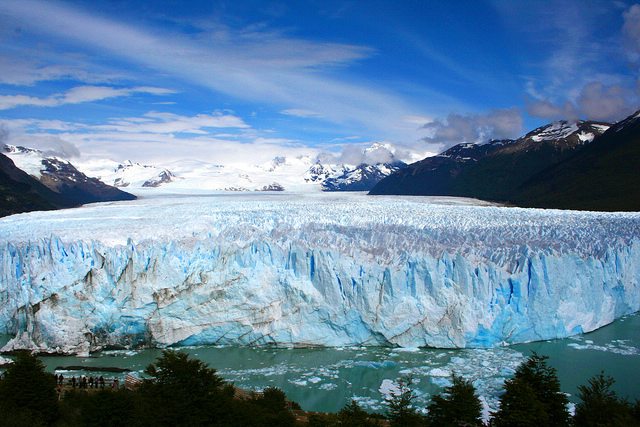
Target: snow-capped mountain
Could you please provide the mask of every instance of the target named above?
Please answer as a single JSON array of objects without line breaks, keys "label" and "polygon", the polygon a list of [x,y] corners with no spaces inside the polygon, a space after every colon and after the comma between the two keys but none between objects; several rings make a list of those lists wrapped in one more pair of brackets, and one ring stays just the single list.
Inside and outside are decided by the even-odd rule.
[{"label": "snow-capped mountain", "polygon": [[361,164],[353,168],[343,167],[342,172],[333,174],[324,179],[322,186],[323,191],[369,191],[382,179],[408,166],[403,162],[397,161],[393,163],[380,163],[371,165],[367,164]]},{"label": "snow-capped mountain", "polygon": [[[160,187],[158,191],[171,192],[176,191],[183,192],[192,190],[207,191],[282,191],[305,192],[334,191],[366,191],[372,188],[380,179],[401,168],[404,164],[390,155],[389,147],[377,143],[362,150],[360,163],[354,164],[341,163],[329,156],[321,161],[317,156],[276,156],[270,161],[260,164],[219,164],[212,159],[190,160],[181,160],[159,165],[145,165],[130,161],[119,163],[113,161],[91,160],[78,163],[79,167],[88,175],[95,176],[106,182],[118,187],[126,187],[128,191],[144,193],[146,187]],[[389,162],[366,163],[367,159],[378,159],[390,158]]]},{"label": "snow-capped mountain", "polygon": [[39,150],[13,145],[4,145],[3,150],[5,155],[11,159],[17,167],[35,178],[48,188],[59,195],[59,200],[54,202],[55,206],[66,207],[95,202],[121,200],[133,200],[135,196],[108,185],[96,178],[90,177],[81,172],[67,160],[54,156],[49,156]]},{"label": "snow-capped mountain", "polygon": [[260,164],[218,164],[213,159],[181,160],[160,164],[144,164],[128,160],[123,162],[101,159],[74,159],[74,165],[60,157],[48,157],[38,150],[21,147],[7,146],[8,154],[15,157],[21,168],[39,179],[48,180],[56,174],[65,176],[66,181],[84,181],[90,176],[115,187],[124,188],[129,192],[143,194],[154,188],[154,192],[223,191],[281,191],[304,192],[335,191],[368,191],[381,179],[406,165],[394,157],[389,146],[381,144],[373,144],[359,152],[354,151],[349,159],[355,163],[345,163],[336,155],[323,155],[321,161],[319,156],[312,155],[290,156],[276,156],[270,161]]},{"label": "snow-capped mountain", "polygon": [[495,140],[482,144],[465,143],[456,145],[436,156],[426,158],[407,167],[383,179],[372,189],[371,194],[439,195],[468,197],[505,202],[515,202],[521,187],[529,179],[543,170],[566,159],[595,140],[609,128],[609,124],[599,122],[583,121],[572,122],[560,121],[542,126],[515,140]]},{"label": "snow-capped mountain", "polygon": [[535,175],[522,185],[516,199],[520,205],[528,207],[552,207],[566,209],[625,211],[640,211],[640,110],[612,126],[606,131],[562,162],[554,164]]},{"label": "snow-capped mountain", "polygon": [[59,199],[59,195],[43,185],[40,181],[18,168],[10,158],[0,152],[0,217],[36,210],[44,210],[57,209],[55,202]]},{"label": "snow-capped mountain", "polygon": [[121,163],[110,160],[95,159],[93,160],[79,162],[78,167],[82,169],[88,175],[95,176],[104,182],[116,187],[125,188],[133,188],[156,187],[171,182],[176,178],[170,170],[152,165],[145,165],[127,160]]},{"label": "snow-capped mountain", "polygon": [[318,161],[311,165],[304,175],[305,182],[322,183],[329,178],[346,172],[344,167],[338,168],[331,165],[321,163]]},{"label": "snow-capped mountain", "polygon": [[597,137],[603,134],[612,124],[602,122],[582,121],[575,122],[561,121],[554,122],[538,128],[528,133],[517,141],[519,145],[524,147],[528,144],[547,142],[562,147],[570,148],[592,142]]}]

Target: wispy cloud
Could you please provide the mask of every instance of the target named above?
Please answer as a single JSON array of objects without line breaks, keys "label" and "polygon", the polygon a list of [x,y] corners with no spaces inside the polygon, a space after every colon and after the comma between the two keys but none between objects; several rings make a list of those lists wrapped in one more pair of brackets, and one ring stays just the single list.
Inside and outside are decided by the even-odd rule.
[{"label": "wispy cloud", "polygon": [[224,128],[249,129],[249,126],[239,117],[234,115],[221,113],[205,114],[200,114],[193,116],[186,116],[169,113],[157,112],[149,112],[141,117],[112,120],[109,124],[94,126],[92,129],[100,131],[113,131],[127,133],[143,133],[166,134],[184,133],[199,134],[209,134],[209,129]]},{"label": "wispy cloud", "polygon": [[114,118],[101,125],[55,120],[24,119],[0,120],[0,128],[8,130],[7,143],[41,149],[53,153],[64,153],[85,159],[109,159],[120,161],[127,159],[162,164],[173,161],[206,159],[211,162],[227,163],[232,162],[240,163],[245,162],[261,163],[272,160],[275,156],[314,155],[317,151],[296,141],[272,136],[267,132],[253,129],[239,117],[227,112],[217,112],[189,116],[153,111],[137,117]]},{"label": "wispy cloud", "polygon": [[113,83],[124,78],[123,73],[90,64],[88,59],[83,60],[77,57],[67,56],[58,52],[54,55],[41,49],[32,49],[25,46],[20,46],[19,53],[12,55],[0,49],[0,83],[18,86],[30,86],[42,81],[71,80],[90,84],[105,83]]},{"label": "wispy cloud", "polygon": [[365,59],[374,52],[371,48],[355,45],[312,41],[294,38],[279,32],[262,29],[236,30],[219,26],[207,32],[190,35],[154,32],[104,19],[57,3],[32,0],[7,0],[0,4],[0,10],[18,24],[32,31],[63,38],[89,49],[97,49],[140,66],[156,70],[240,99],[279,106],[281,111],[314,111],[330,122],[360,127],[401,138],[418,138],[416,130],[404,126],[401,121],[402,116],[425,113],[419,108],[382,88],[337,78],[332,71]]},{"label": "wispy cloud", "polygon": [[[640,5],[612,5],[608,3],[590,3],[588,7],[576,7],[575,3],[564,0],[553,0],[544,3],[532,3],[531,7],[521,8],[514,2],[495,2],[497,9],[502,11],[505,24],[517,27],[516,31],[527,33],[529,42],[538,48],[543,47],[536,61],[528,60],[525,90],[528,97],[526,110],[531,116],[550,120],[583,118],[596,120],[617,121],[639,107],[640,100],[634,90],[638,73],[630,73],[626,56],[639,58],[640,49]],[[621,17],[625,26],[619,27]],[[536,25],[528,24],[536,21]]]},{"label": "wispy cloud", "polygon": [[622,14],[624,18],[623,33],[625,38],[624,42],[628,51],[631,60],[635,62],[640,61],[640,3],[632,6]]},{"label": "wispy cloud", "polygon": [[64,93],[55,94],[45,98],[41,98],[24,95],[4,95],[0,96],[0,110],[6,110],[21,106],[51,107],[67,104],[74,104],[98,101],[112,98],[128,96],[136,94],[167,95],[175,92],[168,89],[152,87],[117,88],[106,86],[79,86],[71,89]]},{"label": "wispy cloud", "polygon": [[302,109],[286,109],[281,111],[282,114],[292,116],[304,118],[320,118],[323,116],[319,113],[314,111]]}]

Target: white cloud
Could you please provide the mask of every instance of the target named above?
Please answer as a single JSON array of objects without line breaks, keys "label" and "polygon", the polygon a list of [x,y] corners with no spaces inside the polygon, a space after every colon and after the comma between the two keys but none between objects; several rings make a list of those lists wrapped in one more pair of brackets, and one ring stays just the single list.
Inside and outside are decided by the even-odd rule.
[{"label": "white cloud", "polygon": [[581,110],[585,116],[595,120],[617,121],[625,117],[637,109],[637,105],[632,105],[628,91],[617,85],[607,87],[599,82],[594,82],[585,86],[578,101]]},{"label": "white cloud", "polygon": [[631,6],[628,10],[623,13],[624,22],[623,29],[623,34],[625,37],[625,44],[633,61],[637,61],[640,57],[640,4],[636,4]]},{"label": "white cloud", "polygon": [[557,105],[547,100],[534,100],[528,104],[527,111],[531,116],[552,120],[573,120],[578,118],[578,114],[574,105],[568,101],[561,105]]},{"label": "white cloud", "polygon": [[48,107],[52,106],[59,105],[59,100],[52,98],[41,98],[33,97],[25,95],[0,95],[0,110],[12,109],[18,106],[28,105],[33,106]]},{"label": "white cloud", "polygon": [[[103,54],[121,58],[145,68],[188,81],[237,98],[286,108],[290,112],[313,112],[330,122],[351,127],[355,126],[385,136],[392,136],[397,139],[416,139],[420,136],[414,126],[409,126],[402,121],[403,117],[422,113],[422,109],[377,86],[340,79],[331,71],[369,57],[373,52],[371,48],[346,44],[319,42],[297,39],[278,32],[271,32],[264,29],[234,30],[218,25],[207,32],[191,36],[147,31],[140,27],[129,26],[94,16],[58,3],[30,0],[5,0],[0,5],[0,9],[17,24],[32,31],[63,38],[93,50],[99,49]],[[433,104],[438,102],[434,95]]]},{"label": "white cloud", "polygon": [[639,99],[632,88],[624,87],[620,85],[606,85],[598,81],[593,81],[584,85],[578,92],[575,101],[567,101],[561,104],[557,104],[545,99],[530,102],[527,109],[528,113],[536,117],[552,120],[564,119],[571,120],[580,118],[613,122],[624,118],[637,109]]},{"label": "white cloud", "polygon": [[280,111],[282,114],[287,115],[304,118],[319,118],[323,116],[319,113],[314,111],[302,109],[288,109]]},{"label": "white cloud", "polygon": [[167,134],[181,133],[204,134],[208,134],[207,129],[214,128],[229,128],[246,129],[250,127],[239,117],[234,115],[221,113],[205,114],[200,114],[193,116],[182,116],[171,113],[155,112],[150,112],[141,117],[125,118],[113,120],[109,124],[93,126],[95,130],[104,131],[130,133],[144,133]]},{"label": "white cloud", "polygon": [[404,122],[418,127],[422,127],[425,123],[432,121],[433,119],[432,117],[417,115],[409,115],[402,118]]},{"label": "white cloud", "polygon": [[[323,147],[324,150],[317,155],[317,160],[323,163],[344,164],[354,165],[365,164],[391,163],[397,161],[402,161],[406,163],[412,163],[437,154],[436,152],[429,150],[425,150],[424,143],[420,141],[414,144],[406,144],[392,143],[387,141],[375,142],[371,141],[353,142],[346,143],[338,147],[332,144]],[[335,151],[336,148],[340,148],[342,150]],[[343,138],[346,140],[352,139],[350,138]]]},{"label": "white cloud", "polygon": [[[576,2],[567,2],[563,0],[553,0],[546,2],[530,2],[525,9],[516,2],[497,1],[492,4],[502,13],[504,23],[515,31],[526,35],[525,39],[538,53],[534,56],[529,56],[529,62],[524,64],[527,73],[524,77],[526,93],[532,98],[527,104],[528,114],[550,120],[583,118],[605,120],[619,119],[625,112],[621,101],[638,104],[637,96],[635,101],[619,94],[619,88],[632,92],[638,73],[630,73],[625,52],[640,59],[640,5],[612,7],[611,2],[591,2],[587,8]],[[589,90],[603,97],[603,104],[600,111],[590,99],[595,101]],[[618,21],[622,17],[625,25],[617,28],[609,23]],[[591,86],[597,81],[602,85],[601,90]]]},{"label": "white cloud", "polygon": [[360,145],[349,145],[345,146],[342,152],[337,159],[338,163],[351,164],[351,165],[368,164],[389,163],[397,160],[392,146],[388,144],[384,145],[375,143],[370,146],[364,147]]},{"label": "white cloud", "polygon": [[[75,158],[80,156],[80,152],[74,144],[63,139],[56,135],[48,134],[41,134],[34,138],[30,134],[22,132],[15,134],[10,130],[6,123],[0,123],[0,144],[8,143],[14,145],[37,149],[42,151],[49,156],[58,156],[67,159]],[[15,122],[12,127],[15,129]]]},{"label": "white cloud", "polygon": [[[314,155],[318,151],[291,140],[276,138],[251,128],[241,118],[227,112],[217,112],[187,116],[161,112],[150,112],[138,117],[111,119],[108,124],[99,125],[53,120],[24,119],[0,120],[0,126],[8,131],[8,143],[41,149],[48,152],[69,157],[81,155],[81,159],[111,159],[117,161],[128,159],[141,162],[163,164],[171,161],[208,159],[207,161],[224,163],[235,162],[247,162],[256,163],[269,161],[278,155]],[[224,133],[211,133],[222,129]]]},{"label": "white cloud", "polygon": [[[38,60],[34,59],[43,56],[42,50],[20,47],[20,56],[10,56],[5,53],[0,52],[0,83],[12,85],[29,86],[41,81],[64,80],[72,80],[95,84],[113,82],[123,78],[121,74],[101,67],[89,64],[85,61],[72,57],[68,58],[57,52],[53,61],[48,54]],[[55,64],[50,63],[55,60]]]},{"label": "white cloud", "polygon": [[103,100],[111,98],[129,96],[139,93],[155,95],[162,95],[174,93],[174,91],[162,88],[146,87],[122,88],[115,88],[107,86],[79,86],[71,89],[64,93],[55,94],[45,98],[41,98],[23,95],[8,95],[0,96],[0,110],[11,109],[20,106],[52,107],[67,104],[73,104]]},{"label": "white cloud", "polygon": [[512,108],[493,110],[485,114],[471,114],[467,115],[455,114],[450,114],[446,120],[436,120],[426,123],[423,127],[429,131],[430,135],[424,138],[428,144],[437,144],[441,150],[459,143],[476,143],[485,142],[492,139],[501,139],[517,137],[522,131],[523,121],[519,110]]}]

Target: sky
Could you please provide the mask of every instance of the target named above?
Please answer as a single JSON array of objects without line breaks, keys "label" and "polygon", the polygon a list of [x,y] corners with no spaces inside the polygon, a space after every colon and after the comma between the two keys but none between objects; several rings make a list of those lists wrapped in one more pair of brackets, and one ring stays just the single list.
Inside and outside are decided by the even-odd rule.
[{"label": "sky", "polygon": [[72,159],[106,158],[160,164],[185,158],[224,163],[261,163],[278,156],[329,156],[337,162],[371,161],[362,150],[374,143],[384,143],[389,157],[412,162],[461,142],[483,142],[493,138],[514,138],[550,121],[584,119],[615,122],[640,109],[640,4],[632,1],[561,0],[376,1],[290,0],[129,1],[121,0],[0,0],[0,141],[44,149]]}]

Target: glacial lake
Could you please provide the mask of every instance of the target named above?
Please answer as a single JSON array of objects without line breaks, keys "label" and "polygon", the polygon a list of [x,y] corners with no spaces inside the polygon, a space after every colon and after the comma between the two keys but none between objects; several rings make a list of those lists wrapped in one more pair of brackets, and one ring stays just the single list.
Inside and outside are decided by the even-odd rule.
[{"label": "glacial lake", "polygon": [[[465,349],[459,350],[362,347],[289,349],[273,348],[219,347],[208,346],[183,348],[187,353],[204,361],[217,370],[222,377],[242,388],[258,390],[268,386],[279,387],[305,410],[337,411],[353,398],[369,411],[385,411],[384,395],[398,378],[410,375],[413,380],[413,388],[418,396],[415,402],[417,407],[424,407],[432,395],[449,383],[451,371],[473,380],[487,408],[495,409],[504,379],[512,375],[515,369],[532,351],[549,356],[549,363],[557,369],[563,391],[569,394],[572,401],[577,401],[577,386],[586,383],[587,379],[603,370],[616,379],[615,389],[618,394],[631,399],[640,399],[640,313],[635,313],[591,333],[565,339],[531,343],[491,349]],[[94,354],[90,357],[42,357],[47,369],[53,372],[56,367],[74,365],[129,368],[137,375],[162,352],[156,348],[138,351],[107,351]],[[66,376],[83,372],[55,371]],[[0,343],[4,343],[9,337],[3,336]],[[105,377],[112,378],[114,374],[106,373]]]}]

